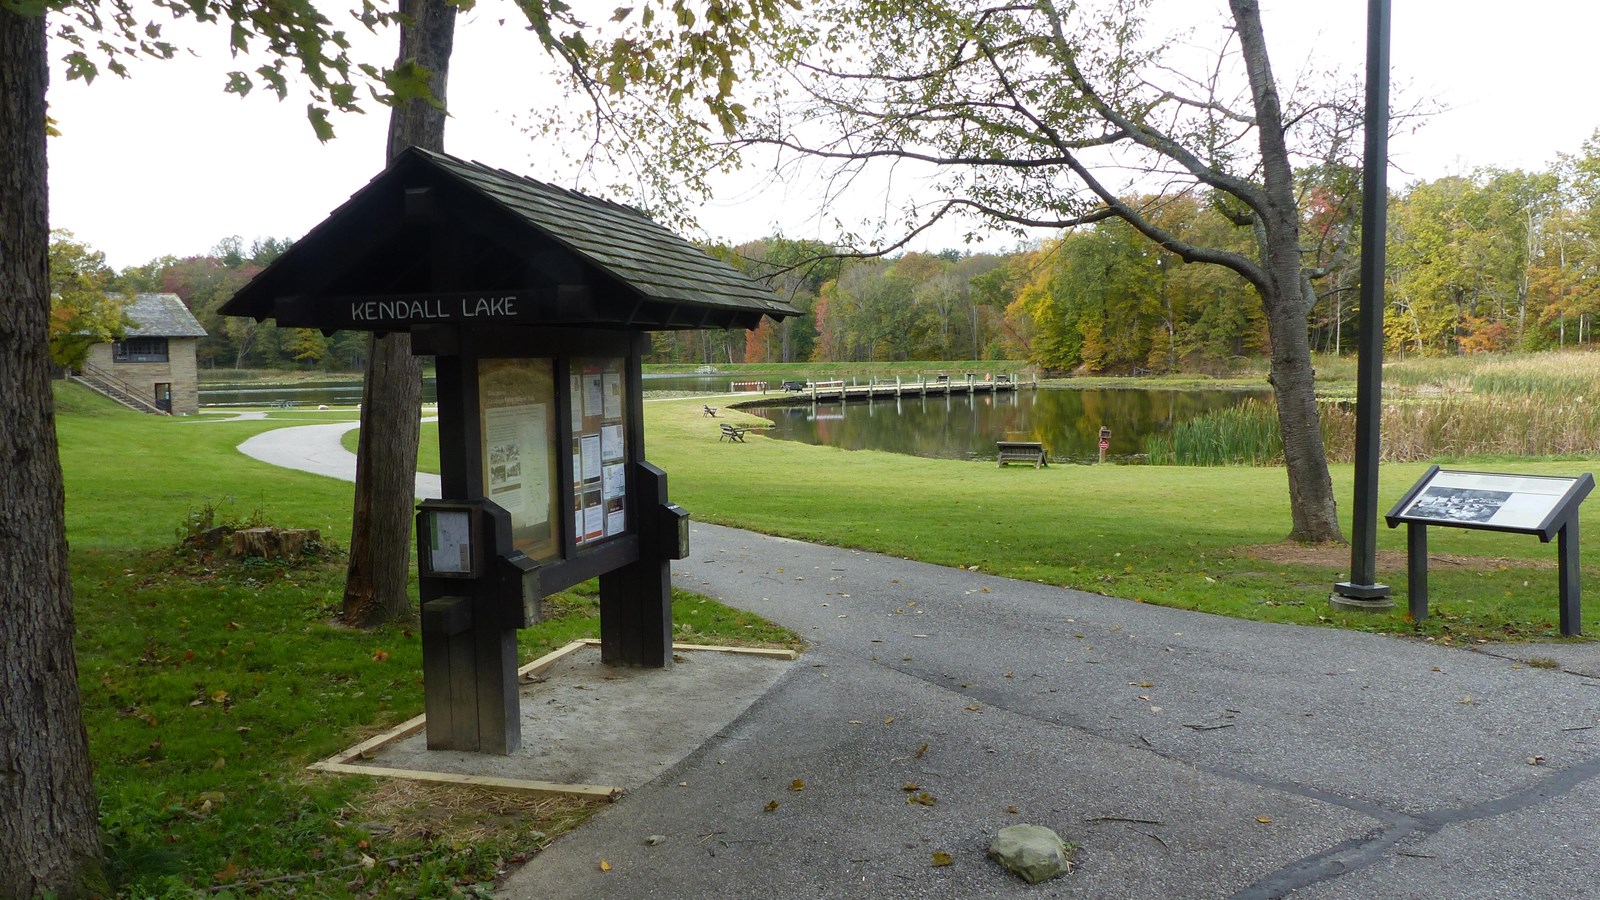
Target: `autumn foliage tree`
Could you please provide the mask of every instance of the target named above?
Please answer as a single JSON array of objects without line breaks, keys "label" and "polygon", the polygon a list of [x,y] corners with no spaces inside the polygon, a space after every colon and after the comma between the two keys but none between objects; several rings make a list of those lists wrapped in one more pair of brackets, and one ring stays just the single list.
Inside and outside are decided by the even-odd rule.
[{"label": "autumn foliage tree", "polygon": [[49,325],[50,356],[54,365],[71,368],[81,365],[91,345],[120,339],[129,325],[124,309],[128,296],[114,287],[115,274],[106,264],[104,254],[76,241],[69,231],[52,231],[49,252],[49,283],[51,303]]}]

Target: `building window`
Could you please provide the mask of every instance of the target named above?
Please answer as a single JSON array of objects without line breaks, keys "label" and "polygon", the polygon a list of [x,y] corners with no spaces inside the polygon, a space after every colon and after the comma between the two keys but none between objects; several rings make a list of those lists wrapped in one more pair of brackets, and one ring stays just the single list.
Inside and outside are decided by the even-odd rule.
[{"label": "building window", "polygon": [[168,339],[164,337],[137,337],[114,343],[113,354],[115,362],[167,362],[169,358],[168,353]]}]

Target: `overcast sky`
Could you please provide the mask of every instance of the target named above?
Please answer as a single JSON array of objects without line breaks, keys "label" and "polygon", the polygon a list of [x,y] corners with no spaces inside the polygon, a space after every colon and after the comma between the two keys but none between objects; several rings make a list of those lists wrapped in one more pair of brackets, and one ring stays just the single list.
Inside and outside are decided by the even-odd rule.
[{"label": "overcast sky", "polygon": [[[49,109],[63,135],[50,140],[51,225],[70,230],[119,268],[167,255],[201,254],[225,236],[298,238],[382,169],[387,110],[336,118],[337,140],[319,145],[305,121],[304,100],[284,102],[259,94],[243,99],[222,93],[223,73],[232,67],[223,45],[202,58],[140,64],[129,81],[106,76],[87,86],[54,74]],[[1393,23],[1393,79],[1413,95],[1434,97],[1449,108],[1416,133],[1396,135],[1391,144],[1391,188],[1485,166],[1540,169],[1562,152],[1575,153],[1600,124],[1600,105],[1592,99],[1594,36],[1600,33],[1600,4],[1570,0],[1524,0],[1516,5],[1485,0],[1396,0]],[[507,0],[483,0],[459,22],[450,78],[451,121],[447,127],[447,151],[535,178],[553,178],[547,158],[560,149],[536,144],[518,124],[527,110],[550,102],[557,88],[542,74],[541,54]],[[1280,80],[1306,63],[1359,73],[1364,64],[1365,0],[1263,0],[1266,36]],[[728,183],[699,215],[709,237],[738,241],[781,231],[791,236],[829,239],[807,187],[760,186],[743,179]],[[1157,0],[1156,7],[1181,7],[1186,13],[1209,6],[1212,21],[1226,9],[1221,1]],[[224,28],[196,33],[213,46],[226,40]],[[948,234],[932,238],[925,250],[957,244]]]}]

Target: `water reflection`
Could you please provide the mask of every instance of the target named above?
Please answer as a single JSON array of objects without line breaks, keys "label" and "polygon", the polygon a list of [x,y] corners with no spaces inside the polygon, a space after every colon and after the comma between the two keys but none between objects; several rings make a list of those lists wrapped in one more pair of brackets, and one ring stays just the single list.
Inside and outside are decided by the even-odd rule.
[{"label": "water reflection", "polygon": [[1108,458],[1126,462],[1142,459],[1145,438],[1206,412],[1235,405],[1248,397],[1267,398],[1268,392],[1214,391],[1166,391],[1135,389],[1093,390],[1041,389],[989,394],[889,398],[854,402],[763,406],[749,411],[774,421],[777,426],[766,433],[773,437],[853,450],[870,449],[940,458],[994,459],[996,440],[1042,441],[1051,460],[1086,462],[1098,457],[1099,430],[1103,425],[1112,429]]},{"label": "water reflection", "polygon": [[[299,407],[334,406],[355,406],[362,401],[363,381],[357,377],[275,383],[271,382],[219,383],[202,384],[198,390],[201,407],[266,406],[289,402]],[[423,403],[434,403],[437,396],[435,378],[427,374],[423,380]]]}]

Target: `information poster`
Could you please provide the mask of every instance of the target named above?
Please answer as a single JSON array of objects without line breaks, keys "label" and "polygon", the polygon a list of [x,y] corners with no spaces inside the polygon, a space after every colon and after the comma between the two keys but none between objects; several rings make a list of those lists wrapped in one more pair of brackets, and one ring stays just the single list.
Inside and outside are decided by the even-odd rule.
[{"label": "information poster", "polygon": [[574,532],[580,545],[585,545],[624,533],[627,525],[627,474],[625,361],[619,358],[573,360],[571,377],[573,482],[573,514]]},{"label": "information poster", "polygon": [[621,372],[609,372],[602,373],[603,409],[603,416],[609,420],[620,420],[622,413],[622,388],[623,380]]},{"label": "information poster", "polygon": [[618,461],[624,458],[624,448],[623,427],[619,424],[607,424],[601,426],[601,457],[606,462]]},{"label": "information poster", "polygon": [[483,482],[488,498],[511,514],[514,546],[536,560],[549,561],[559,556],[559,536],[554,524],[557,499],[553,490],[557,478],[553,451],[555,386],[551,359],[491,359],[479,361],[479,407],[483,453]]}]

